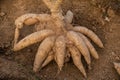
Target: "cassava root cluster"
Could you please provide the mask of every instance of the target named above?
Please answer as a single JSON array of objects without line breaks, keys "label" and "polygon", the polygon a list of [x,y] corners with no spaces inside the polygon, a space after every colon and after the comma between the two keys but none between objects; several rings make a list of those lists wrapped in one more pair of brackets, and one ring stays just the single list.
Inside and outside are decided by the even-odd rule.
[{"label": "cassava root cluster", "polygon": [[[38,42],[42,42],[41,43],[36,54],[34,63],[33,67],[33,71],[37,72],[38,71],[42,68],[44,67],[53,60],[57,63],[59,71],[59,73],[62,69],[62,66],[63,68],[65,62],[68,62],[70,57],[72,58],[73,62],[75,65],[81,72],[84,76],[85,77],[87,77],[86,72],[83,65],[81,61],[81,55],[83,55],[85,60],[89,66],[91,63],[91,59],[90,55],[92,55],[95,59],[99,59],[98,53],[87,37],[88,37],[101,48],[103,48],[103,45],[101,41],[98,37],[94,32],[90,30],[85,27],[79,26],[72,26],[73,13],[70,11],[68,11],[64,17],[62,14],[62,10],[60,6],[63,0],[43,0],[43,1],[51,11],[51,14],[25,14],[17,18],[15,22],[16,27],[14,41],[14,46],[13,50],[16,51],[17,51],[29,46]],[[37,25],[36,29],[37,31],[27,36],[18,42],[18,39],[20,34],[19,30],[25,25],[32,25],[37,23],[41,24],[39,25]]]}]

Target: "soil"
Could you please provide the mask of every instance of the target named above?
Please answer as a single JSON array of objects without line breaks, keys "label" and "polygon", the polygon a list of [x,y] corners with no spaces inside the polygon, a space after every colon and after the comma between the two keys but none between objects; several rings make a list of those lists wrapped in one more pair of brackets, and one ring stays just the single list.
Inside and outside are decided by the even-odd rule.
[{"label": "soil", "polygon": [[[87,79],[85,79],[77,68],[73,65],[72,60],[64,65],[63,69],[60,74],[56,76],[57,70],[57,66],[55,62],[52,62],[38,73],[34,73],[33,74],[32,69],[34,58],[35,55],[39,45],[38,43],[28,47],[22,50],[17,52],[13,52],[11,51],[15,28],[14,22],[16,18],[24,14],[29,13],[50,13],[49,9],[46,6],[42,1],[43,0],[0,0],[0,76],[0,80],[51,80],[120,80],[120,77],[114,68],[113,63],[114,62],[120,62],[120,11],[120,0],[64,0],[63,5],[62,3],[63,14],[64,14],[68,11],[66,10],[71,10],[74,14],[73,26],[74,25],[79,25],[84,26],[94,31],[100,38],[103,42],[105,47],[102,49],[99,48],[95,45],[94,45],[97,50],[99,54],[100,58],[99,60],[92,59],[92,69],[89,70],[84,62],[83,63],[86,69],[87,75]],[[25,26],[21,31],[20,39],[31,33],[34,32],[34,25],[33,25],[29,27]],[[14,65],[15,66],[10,66],[10,65]]]}]

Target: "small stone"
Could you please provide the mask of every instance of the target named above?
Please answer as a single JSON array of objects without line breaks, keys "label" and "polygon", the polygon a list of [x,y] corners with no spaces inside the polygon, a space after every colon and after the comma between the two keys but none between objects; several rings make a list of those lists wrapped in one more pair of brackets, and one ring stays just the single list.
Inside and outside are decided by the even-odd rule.
[{"label": "small stone", "polygon": [[110,20],[106,15],[105,20],[105,21],[110,22]]},{"label": "small stone", "polygon": [[27,49],[28,52],[32,52],[32,49]]},{"label": "small stone", "polygon": [[113,30],[114,29],[110,28],[109,31],[112,32]]},{"label": "small stone", "polygon": [[0,12],[0,16],[4,16],[6,14],[4,12]]},{"label": "small stone", "polygon": [[43,78],[43,75],[39,76],[42,78]]},{"label": "small stone", "polygon": [[47,76],[48,75],[44,75],[45,79]]},{"label": "small stone", "polygon": [[115,58],[116,60],[120,60],[119,56],[116,56]]},{"label": "small stone", "polygon": [[115,56],[115,52],[111,52],[111,55],[114,56]]}]

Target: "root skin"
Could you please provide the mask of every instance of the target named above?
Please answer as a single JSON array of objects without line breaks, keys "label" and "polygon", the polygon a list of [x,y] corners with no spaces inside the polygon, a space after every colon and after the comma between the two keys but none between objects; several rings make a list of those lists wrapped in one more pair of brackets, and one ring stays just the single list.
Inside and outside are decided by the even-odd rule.
[{"label": "root skin", "polygon": [[42,69],[43,68],[48,64],[54,59],[54,55],[52,50],[48,55],[48,56],[45,60],[42,65]]},{"label": "root skin", "polygon": [[60,36],[56,39],[55,46],[55,60],[59,68],[59,71],[61,71],[64,64],[65,56],[66,45],[64,36]]},{"label": "root skin", "polygon": [[95,48],[94,47],[87,38],[87,36],[86,38],[83,34],[79,33],[79,36],[83,39],[87,46],[91,54],[95,59],[99,59],[98,53],[97,52]]},{"label": "root skin", "polygon": [[28,46],[41,41],[42,40],[47,37],[54,34],[52,30],[44,30],[36,32],[35,32],[27,36],[21,40],[16,44],[15,45],[13,49],[15,51],[21,50],[22,49]]},{"label": "root skin", "polygon": [[38,51],[35,57],[34,65],[33,70],[35,72],[39,71],[39,68],[41,68],[43,61],[47,58],[48,54],[52,48],[54,44],[55,38],[56,37],[49,37],[44,40],[43,41],[40,45],[38,49]]},{"label": "root skin", "polygon": [[23,24],[28,25],[32,25],[40,21],[47,21],[51,19],[50,15],[46,14],[34,14],[30,13],[32,14],[28,13],[30,14],[25,14],[19,17],[15,20],[15,24],[17,28],[22,28],[23,26]]},{"label": "root skin", "polygon": [[85,78],[87,77],[85,70],[81,61],[81,55],[78,49],[74,46],[69,46],[68,48],[71,54],[71,56],[76,67],[81,71]]},{"label": "root skin", "polygon": [[92,31],[85,27],[77,26],[76,25],[73,29],[73,30],[81,33],[86,35],[87,36],[94,42],[101,48],[103,48],[104,47],[102,42],[96,34]]},{"label": "root skin", "polygon": [[71,41],[72,41],[74,45],[78,48],[84,57],[88,65],[89,64],[90,66],[91,62],[90,54],[86,45],[83,40],[84,39],[81,39],[77,33],[73,31],[69,31],[67,34],[67,38]]},{"label": "root skin", "polygon": [[26,25],[32,25],[40,21],[37,20],[39,19],[33,18],[29,18],[25,20],[24,23]]},{"label": "root skin", "polygon": [[118,63],[114,62],[114,67],[120,76],[120,63]]},{"label": "root skin", "polygon": [[19,29],[17,27],[15,30],[14,41],[14,46],[17,44],[20,33],[19,34]]}]

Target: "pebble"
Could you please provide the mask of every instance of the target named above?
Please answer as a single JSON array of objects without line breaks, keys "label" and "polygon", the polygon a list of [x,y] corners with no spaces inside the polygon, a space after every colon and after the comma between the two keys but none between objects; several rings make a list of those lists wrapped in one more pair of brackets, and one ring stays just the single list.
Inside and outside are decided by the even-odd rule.
[{"label": "pebble", "polygon": [[113,32],[113,29],[111,28],[110,27],[109,32]]},{"label": "pebble", "polygon": [[108,38],[108,36],[105,36],[106,41]]},{"label": "pebble", "polygon": [[48,75],[44,75],[45,79],[47,76]]},{"label": "pebble", "polygon": [[97,31],[96,27],[93,27],[93,30],[96,31]]},{"label": "pebble", "polygon": [[105,21],[110,22],[110,20],[106,15],[105,20]]},{"label": "pebble", "polygon": [[0,16],[4,16],[6,14],[4,12],[0,12]]},{"label": "pebble", "polygon": [[115,58],[116,60],[120,60],[119,56],[116,56]]},{"label": "pebble", "polygon": [[32,52],[32,49],[27,49],[27,52]]},{"label": "pebble", "polygon": [[111,53],[112,56],[116,56],[115,52],[113,50]]}]

